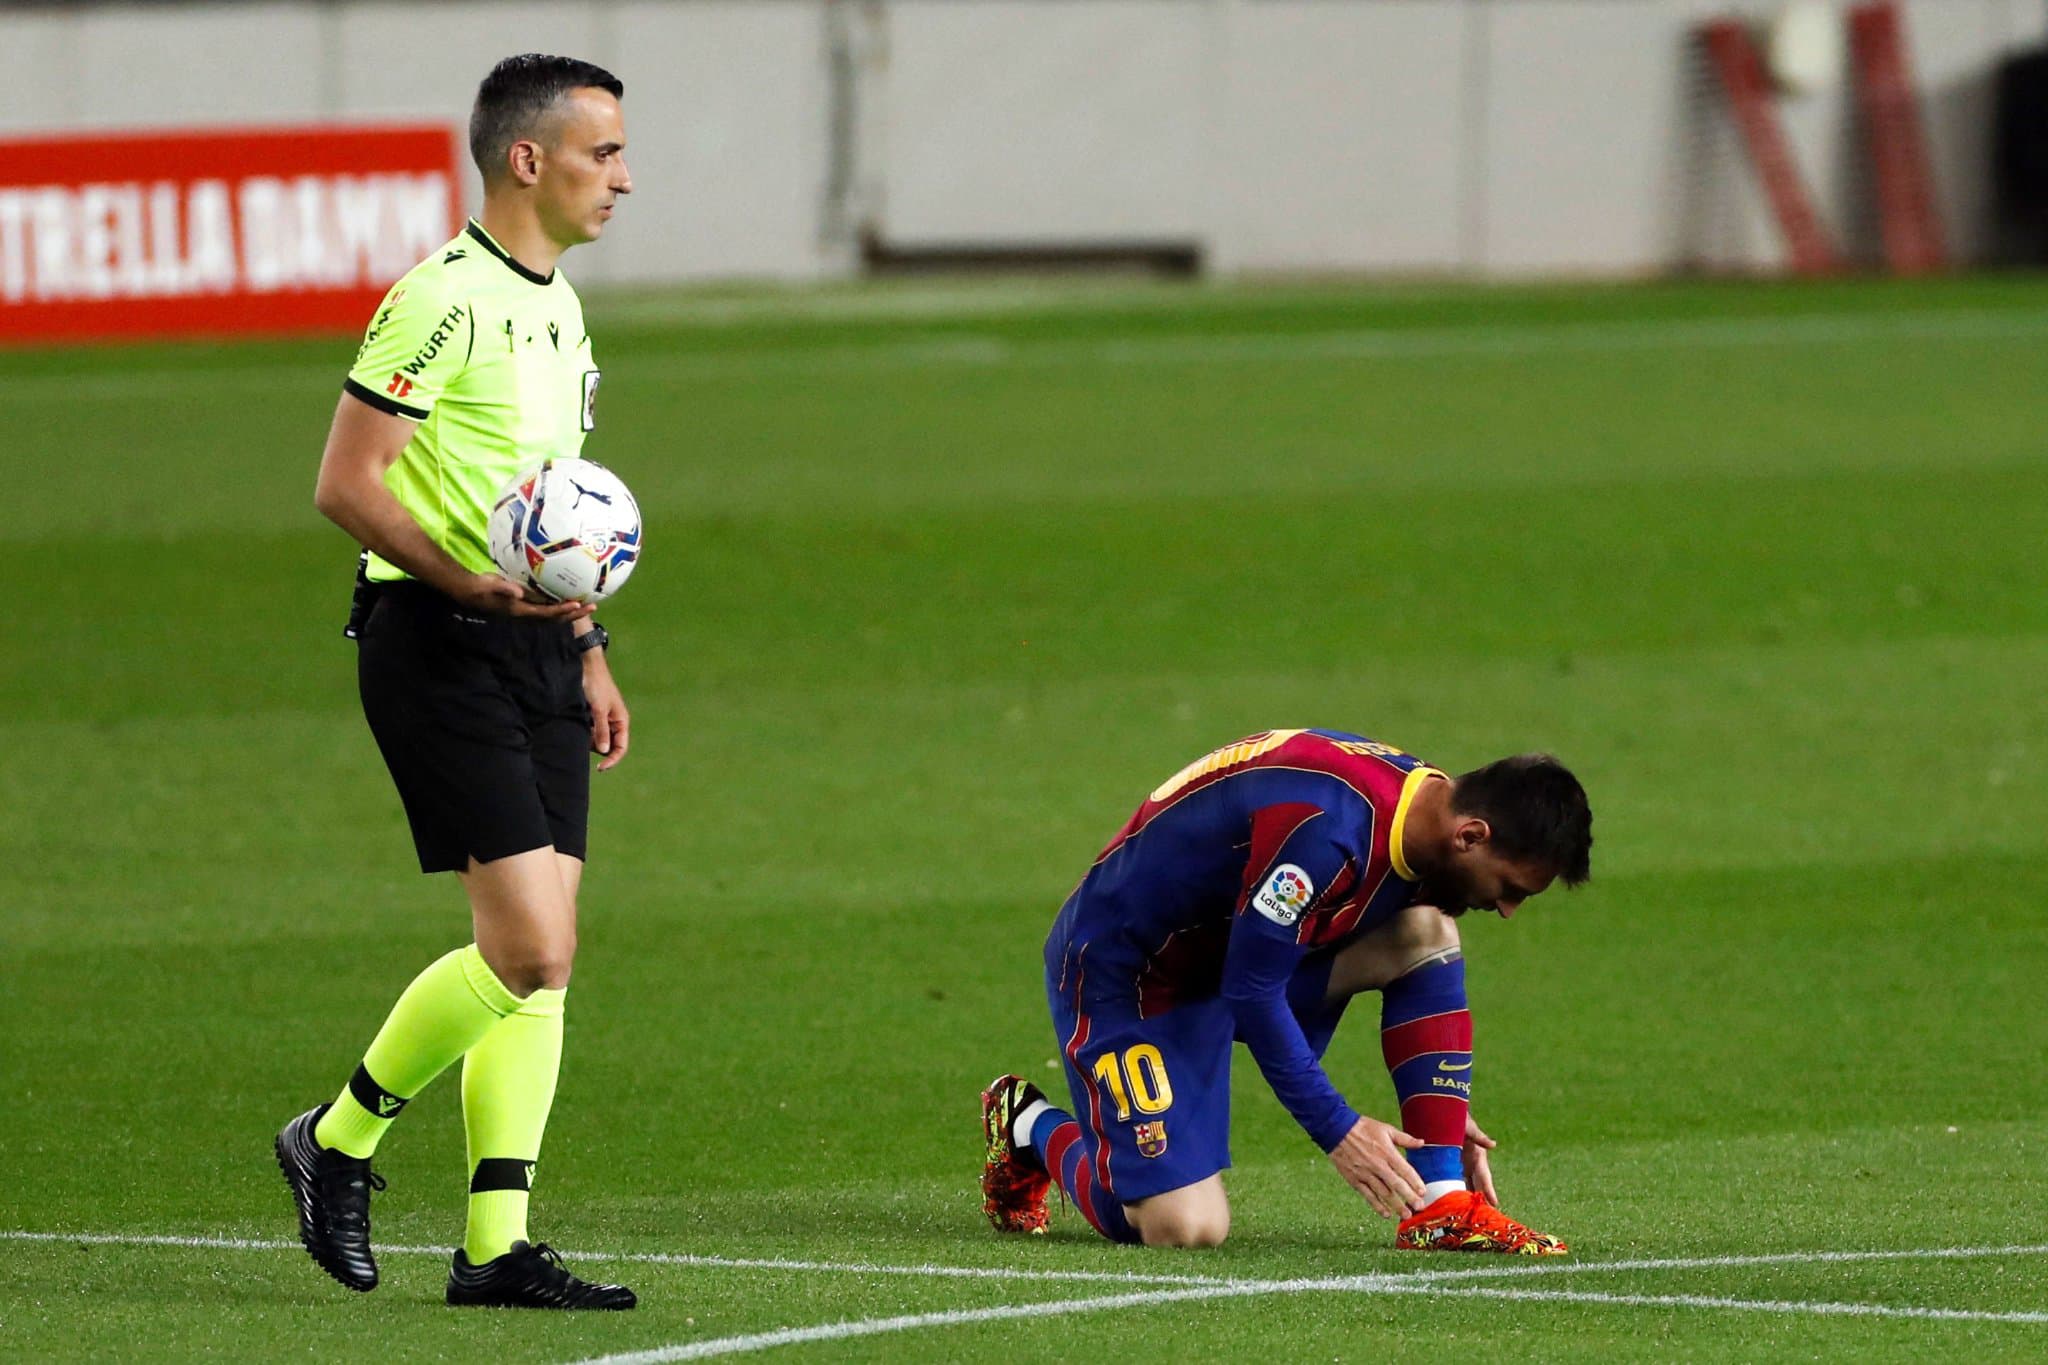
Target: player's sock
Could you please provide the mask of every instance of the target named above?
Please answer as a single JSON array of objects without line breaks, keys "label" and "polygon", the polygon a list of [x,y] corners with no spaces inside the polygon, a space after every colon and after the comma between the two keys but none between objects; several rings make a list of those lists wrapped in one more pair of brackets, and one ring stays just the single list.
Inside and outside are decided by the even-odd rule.
[{"label": "player's sock", "polygon": [[1012,1134],[1021,1146],[1028,1147],[1032,1153],[1049,1171],[1055,1169],[1048,1156],[1048,1146],[1055,1132],[1063,1125],[1075,1122],[1071,1115],[1051,1105],[1048,1101],[1040,1100],[1031,1106],[1032,1114],[1029,1122],[1024,1122],[1021,1114]]},{"label": "player's sock", "polygon": [[509,1252],[514,1242],[527,1241],[527,1212],[534,1171],[555,1093],[562,1047],[565,989],[544,989],[533,992],[512,1014],[475,1044],[463,1060],[462,1095],[471,1179],[464,1249],[471,1264],[480,1264]]},{"label": "player's sock", "polygon": [[1039,1117],[1049,1112],[1054,1112],[1049,1102],[1042,1098],[1033,1101],[1018,1113],[1012,1124],[1011,1133],[1013,1148],[1029,1151],[1036,1157],[1037,1151],[1030,1140],[1033,1127]]},{"label": "player's sock", "polygon": [[1463,1188],[1462,1152],[1469,1106],[1472,1057],[1472,1026],[1466,998],[1464,962],[1461,957],[1425,965],[1389,983],[1382,991],[1382,1051],[1400,1102],[1401,1128],[1426,1144],[1407,1155],[1424,1184],[1440,1193]]},{"label": "player's sock", "polygon": [[369,1158],[404,1104],[518,1007],[520,1002],[496,977],[473,944],[444,955],[414,979],[397,1001],[353,1077],[317,1125],[313,1136],[320,1145],[359,1158]]},{"label": "player's sock", "polygon": [[1079,1125],[1070,1115],[1048,1105],[1034,1122],[1028,1140],[1060,1189],[1099,1233],[1115,1242],[1137,1243],[1140,1239],[1125,1217],[1121,1200],[1097,1179]]}]

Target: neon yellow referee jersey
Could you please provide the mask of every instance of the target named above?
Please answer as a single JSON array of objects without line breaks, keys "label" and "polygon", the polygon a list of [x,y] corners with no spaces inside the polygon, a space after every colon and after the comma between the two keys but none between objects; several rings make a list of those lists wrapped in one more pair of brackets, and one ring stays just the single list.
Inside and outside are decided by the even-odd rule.
[{"label": "neon yellow referee jersey", "polygon": [[[346,392],[370,406],[421,423],[386,477],[386,485],[435,542],[472,572],[493,572],[486,536],[490,507],[513,474],[542,458],[576,456],[594,422],[594,399],[599,377],[578,296],[559,270],[542,277],[513,259],[473,220],[461,233],[411,270],[389,291],[370,326],[344,386]],[[384,582],[409,576],[373,553],[368,560],[368,578]]]}]

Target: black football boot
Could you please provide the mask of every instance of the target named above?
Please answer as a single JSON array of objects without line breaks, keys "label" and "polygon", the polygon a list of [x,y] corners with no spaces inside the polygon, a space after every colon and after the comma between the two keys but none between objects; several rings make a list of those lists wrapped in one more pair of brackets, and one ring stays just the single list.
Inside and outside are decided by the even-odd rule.
[{"label": "black football boot", "polygon": [[559,1254],[548,1245],[519,1241],[505,1254],[479,1265],[472,1264],[462,1249],[455,1252],[446,1291],[446,1302],[452,1306],[466,1306],[590,1310],[627,1310],[637,1306],[634,1291],[619,1285],[587,1283],[566,1270]]},{"label": "black football boot", "polygon": [[315,1262],[344,1287],[364,1293],[378,1286],[378,1272],[370,1247],[369,1200],[371,1191],[385,1189],[385,1180],[372,1172],[370,1161],[320,1146],[314,1136],[314,1127],[329,1106],[324,1103],[289,1122],[275,1140],[276,1159],[296,1201],[302,1243]]}]

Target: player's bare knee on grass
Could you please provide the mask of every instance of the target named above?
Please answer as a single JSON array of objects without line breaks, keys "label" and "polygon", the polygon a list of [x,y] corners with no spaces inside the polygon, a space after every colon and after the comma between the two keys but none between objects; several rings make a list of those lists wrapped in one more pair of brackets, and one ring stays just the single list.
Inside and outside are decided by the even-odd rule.
[{"label": "player's bare knee on grass", "polygon": [[1212,1176],[1195,1184],[1126,1204],[1124,1212],[1146,1246],[1189,1249],[1219,1246],[1227,1239],[1230,1223],[1230,1208],[1219,1177]]},{"label": "player's bare knee on grass", "polygon": [[1140,1217],[1139,1230],[1144,1246],[1183,1249],[1196,1249],[1220,1246],[1226,1240],[1229,1229],[1229,1215],[1227,1208],[1219,1213],[1174,1210],[1155,1217]]}]

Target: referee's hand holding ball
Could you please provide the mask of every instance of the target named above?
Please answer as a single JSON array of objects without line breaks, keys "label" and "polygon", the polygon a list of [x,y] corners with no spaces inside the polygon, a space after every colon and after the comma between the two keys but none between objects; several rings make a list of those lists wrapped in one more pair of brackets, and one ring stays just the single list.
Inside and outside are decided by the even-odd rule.
[{"label": "referee's hand holding ball", "polygon": [[449,586],[445,590],[461,604],[484,613],[530,619],[576,620],[592,615],[595,604],[581,601],[555,602],[525,590],[497,573],[473,573]]}]

